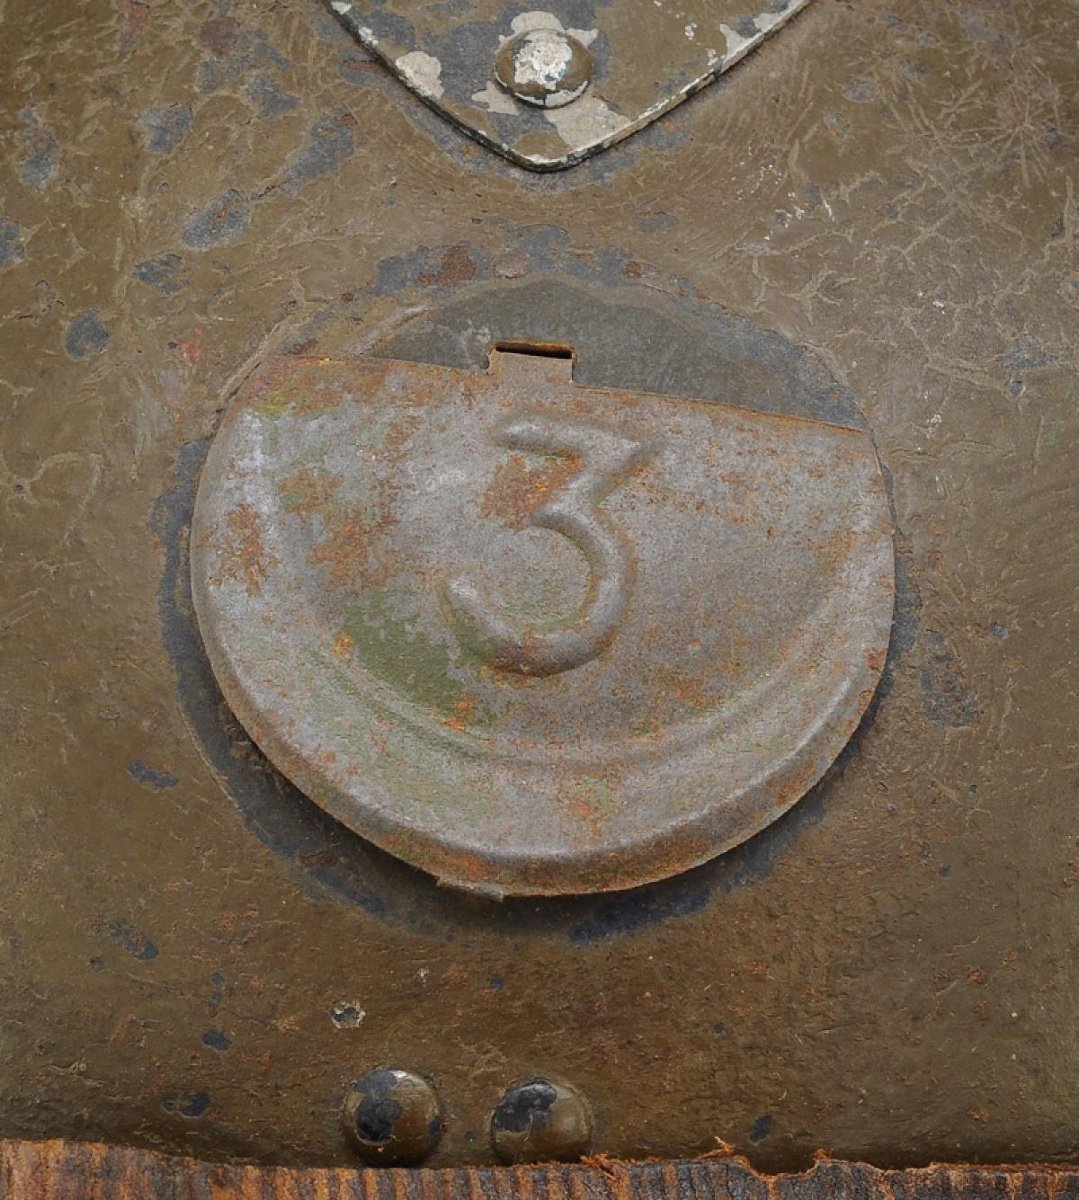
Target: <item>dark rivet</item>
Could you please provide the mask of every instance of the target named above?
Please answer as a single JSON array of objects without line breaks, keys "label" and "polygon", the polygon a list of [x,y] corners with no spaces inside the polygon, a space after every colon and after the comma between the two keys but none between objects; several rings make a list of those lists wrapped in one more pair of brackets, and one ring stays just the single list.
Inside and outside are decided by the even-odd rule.
[{"label": "dark rivet", "polygon": [[581,1096],[570,1087],[540,1078],[535,1078],[507,1090],[493,1114],[491,1124],[492,1144],[496,1154],[505,1164],[551,1160],[570,1161],[578,1159],[589,1150],[592,1138],[592,1119],[587,1105]]},{"label": "dark rivet", "polygon": [[432,1085],[415,1073],[393,1068],[379,1068],[365,1075],[351,1086],[345,1098],[344,1111],[345,1130],[354,1148],[369,1162],[390,1165],[409,1165],[418,1163],[428,1156],[442,1136],[443,1123],[439,1099]]},{"label": "dark rivet", "polygon": [[537,106],[553,108],[568,104],[582,94],[591,80],[593,65],[591,54],[580,41],[564,30],[552,28],[537,28],[520,33],[503,43],[496,57],[495,74],[499,84],[518,99]]}]

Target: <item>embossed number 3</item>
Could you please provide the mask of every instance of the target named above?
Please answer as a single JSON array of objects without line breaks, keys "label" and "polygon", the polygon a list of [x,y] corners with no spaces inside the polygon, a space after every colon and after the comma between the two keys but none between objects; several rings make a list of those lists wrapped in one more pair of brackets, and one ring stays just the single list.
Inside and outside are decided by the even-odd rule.
[{"label": "embossed number 3", "polygon": [[501,430],[496,441],[507,448],[544,455],[578,455],[583,467],[557,496],[530,513],[528,524],[560,533],[579,547],[591,570],[588,596],[577,614],[563,622],[523,631],[514,629],[480,594],[468,578],[456,577],[447,586],[447,597],[472,646],[494,666],[527,676],[547,676],[572,669],[596,657],[610,644],[628,607],[633,581],[633,555],[627,539],[599,506],[634,468],[655,454],[657,445],[634,441],[594,427],[541,417],[514,421]]}]

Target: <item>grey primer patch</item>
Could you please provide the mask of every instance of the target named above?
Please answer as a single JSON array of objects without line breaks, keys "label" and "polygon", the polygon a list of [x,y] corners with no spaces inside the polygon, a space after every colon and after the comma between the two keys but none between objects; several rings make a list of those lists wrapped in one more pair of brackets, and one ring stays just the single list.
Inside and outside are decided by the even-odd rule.
[{"label": "grey primer patch", "polygon": [[183,230],[182,239],[185,244],[194,248],[203,248],[228,242],[242,235],[248,227],[249,205],[237,189],[230,189],[189,219]]},{"label": "grey primer patch", "polygon": [[83,359],[104,351],[109,341],[109,334],[93,310],[89,310],[77,315],[70,323],[64,337],[64,346],[69,355],[77,359]]},{"label": "grey primer patch", "polygon": [[295,191],[316,177],[332,172],[337,169],[342,161],[355,152],[355,139],[353,129],[356,119],[343,109],[337,109],[322,116],[311,128],[308,145],[295,155],[288,167],[288,187],[290,191]]},{"label": "grey primer patch", "polygon": [[115,943],[139,961],[150,962],[158,957],[159,951],[156,945],[140,931],[132,925],[115,921],[105,922],[104,930]]},{"label": "grey primer patch", "polygon": [[183,265],[181,256],[170,253],[156,258],[143,261],[133,268],[132,277],[167,295],[175,294],[183,290],[183,284],[179,282],[178,277]]},{"label": "grey primer patch", "polygon": [[0,268],[14,264],[22,260],[25,252],[21,239],[21,228],[17,223],[5,217],[0,217]]},{"label": "grey primer patch", "polygon": [[196,1119],[202,1117],[209,1110],[211,1102],[208,1093],[204,1092],[192,1093],[166,1096],[161,1102],[164,1110],[168,1113],[178,1115],[187,1119]]},{"label": "grey primer patch", "polygon": [[936,724],[954,728],[966,727],[975,723],[980,715],[980,702],[968,689],[959,660],[946,644],[944,638],[936,631],[928,630],[925,636],[927,647],[927,661],[921,675],[922,705],[925,715]]},{"label": "grey primer patch", "polygon": [[259,107],[259,115],[263,118],[270,119],[278,117],[294,109],[298,103],[298,97],[285,92],[271,79],[264,75],[259,75],[251,81],[247,88],[247,94]]},{"label": "grey primer patch", "polygon": [[179,780],[168,773],[151,767],[140,761],[134,761],[128,765],[128,772],[137,782],[155,790],[161,790],[170,789],[178,786]]},{"label": "grey primer patch", "polygon": [[175,149],[193,126],[193,114],[189,107],[182,105],[173,105],[152,108],[142,113],[139,119],[146,133],[146,148],[152,153],[168,153]]},{"label": "grey primer patch", "polygon": [[231,1039],[225,1034],[218,1030],[207,1030],[202,1036],[202,1043],[208,1047],[220,1052],[224,1052],[231,1048]]},{"label": "grey primer patch", "polygon": [[42,187],[56,176],[59,168],[59,157],[58,144],[53,133],[42,125],[35,108],[29,107],[21,112],[20,119],[24,127],[22,139],[26,153],[20,165],[19,178],[25,185],[37,188]]},{"label": "grey primer patch", "polygon": [[200,91],[211,92],[234,82],[250,70],[268,67],[285,69],[292,64],[272,43],[262,30],[243,28],[235,18],[223,13],[206,21],[199,30],[199,42],[211,53],[199,65],[197,84]]}]

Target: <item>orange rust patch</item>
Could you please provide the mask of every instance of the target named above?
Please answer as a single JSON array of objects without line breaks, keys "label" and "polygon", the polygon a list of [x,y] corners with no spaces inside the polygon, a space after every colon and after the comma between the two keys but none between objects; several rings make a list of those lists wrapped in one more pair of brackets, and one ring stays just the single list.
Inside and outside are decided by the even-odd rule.
[{"label": "orange rust patch", "polygon": [[337,636],[333,644],[333,651],[338,657],[343,659],[348,657],[353,651],[355,644],[354,640],[350,635],[342,630]]},{"label": "orange rust patch", "polygon": [[390,567],[379,560],[373,549],[379,539],[379,535],[392,521],[389,498],[384,496],[378,506],[378,517],[373,520],[360,508],[341,505],[337,499],[339,479],[306,467],[286,477],[279,486],[285,509],[302,516],[321,517],[326,536],[310,549],[309,560],[313,566],[328,567],[330,581],[338,586],[358,581],[370,586],[386,579]]},{"label": "orange rust patch", "polygon": [[335,477],[318,473],[308,467],[289,474],[281,482],[278,489],[283,499],[285,509],[290,512],[305,515],[317,514],[325,517],[330,510],[339,482]]},{"label": "orange rust patch", "polygon": [[341,516],[333,525],[326,540],[311,549],[310,558],[311,564],[328,566],[331,581],[338,585],[346,583],[360,571],[366,555],[368,543],[368,532],[364,520],[355,513]]},{"label": "orange rust patch", "polygon": [[546,459],[541,463],[530,462],[524,455],[514,454],[495,468],[491,481],[480,497],[479,513],[480,517],[500,519],[511,528],[517,529],[526,525],[531,515],[582,468],[578,455],[563,455]]},{"label": "orange rust patch", "polygon": [[278,559],[267,551],[263,542],[257,512],[250,504],[245,502],[233,509],[227,516],[228,532],[221,551],[220,560],[223,576],[244,584],[249,595],[258,594],[271,568],[278,563]]},{"label": "orange rust patch", "polygon": [[669,666],[662,666],[654,673],[653,686],[657,692],[662,692],[698,711],[704,711],[714,703],[714,697],[710,696],[701,681],[685,672]]},{"label": "orange rust patch", "polygon": [[455,703],[453,715],[443,722],[444,726],[460,732],[468,732],[469,724],[475,719],[477,708],[475,699],[469,696],[464,696]]},{"label": "orange rust patch", "polygon": [[452,287],[473,280],[477,272],[476,265],[471,256],[467,245],[460,243],[446,250],[437,272],[426,272],[418,276],[418,282],[425,287],[431,286]]}]

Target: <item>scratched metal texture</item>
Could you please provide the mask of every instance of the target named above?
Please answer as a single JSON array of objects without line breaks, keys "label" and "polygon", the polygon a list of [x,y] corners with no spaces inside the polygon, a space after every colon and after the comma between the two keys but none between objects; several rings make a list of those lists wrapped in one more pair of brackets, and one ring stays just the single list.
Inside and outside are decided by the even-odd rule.
[{"label": "scratched metal texture", "polygon": [[[0,359],[3,363],[0,572],[0,890],[0,1130],[11,1136],[61,1135],[295,1164],[347,1162],[337,1111],[348,1081],[386,1060],[436,1075],[448,1122],[435,1164],[489,1163],[486,1120],[508,1082],[543,1071],[565,1076],[594,1104],[599,1152],[691,1156],[725,1138],[765,1168],[806,1166],[815,1147],[881,1164],[1074,1158],[1079,1114],[1076,956],[1075,710],[1077,207],[1075,192],[1078,12],[1062,0],[944,6],[932,0],[818,0],[719,83],[634,137],[566,173],[538,177],[511,166],[426,111],[317,4],[8,3],[4,6],[5,178],[0,187]],[[256,362],[314,324],[328,351],[410,306],[448,304],[455,289],[546,272],[728,309],[817,353],[861,404],[891,482],[900,560],[897,632],[877,709],[837,771],[782,821],[714,865],[616,899],[493,906],[446,897],[386,857],[345,842],[265,767],[216,706],[182,594],[184,535],[197,469],[228,398]]]},{"label": "scratched metal texture", "polygon": [[[739,389],[734,370],[718,370],[732,404],[585,387],[573,381],[571,359],[494,351],[484,372],[390,360],[281,355],[273,360],[234,398],[202,472],[191,536],[192,588],[203,642],[227,701],[259,747],[304,792],[357,833],[447,883],[491,896],[580,894],[639,886],[693,867],[748,839],[806,794],[845,747],[877,689],[889,644],[895,590],[891,521],[878,462],[865,432],[753,410],[763,368]],[[526,287],[503,289],[502,306],[525,310],[532,299]],[[795,391],[799,377],[777,375],[775,392]],[[560,304],[570,310],[581,293],[566,288]],[[589,487],[583,515],[571,487]],[[524,430],[526,441],[506,443],[506,428]]]},{"label": "scratched metal texture", "polygon": [[[494,0],[457,0],[448,6],[413,0],[325,0],[347,28],[395,72],[404,84],[436,111],[515,163],[537,171],[562,170],[643,128],[733,67],[803,8],[810,0],[778,0],[766,4],[745,0],[618,0],[616,5],[587,0],[558,3],[554,11]],[[543,109],[515,98],[497,84],[495,64],[501,44],[536,28],[567,34],[586,49],[593,67],[585,93],[564,106]]]}]

